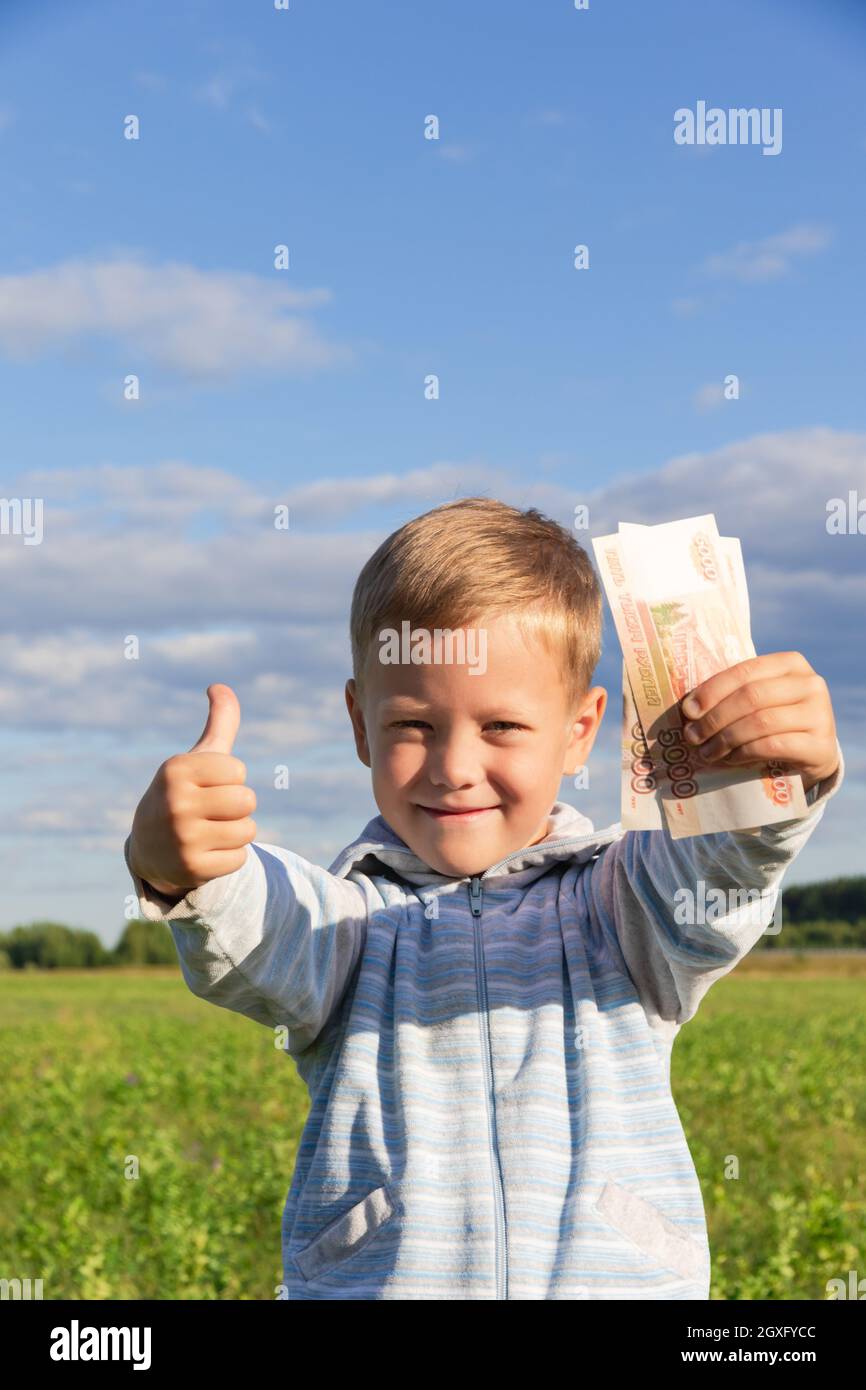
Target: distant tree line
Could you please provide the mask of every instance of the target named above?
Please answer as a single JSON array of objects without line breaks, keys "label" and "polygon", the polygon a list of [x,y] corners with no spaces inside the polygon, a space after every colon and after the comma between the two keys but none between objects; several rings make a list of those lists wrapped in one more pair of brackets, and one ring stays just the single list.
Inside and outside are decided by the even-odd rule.
[{"label": "distant tree line", "polygon": [[[127,924],[114,948],[106,948],[95,933],[43,920],[0,932],[0,969],[43,969],[157,965],[178,965],[173,937],[166,924],[137,918]],[[768,950],[821,948],[866,949],[866,876],[840,878],[786,888],[782,885],[782,931],[775,935],[763,935],[754,949]]]},{"label": "distant tree line", "polygon": [[755,948],[764,950],[817,948],[866,949],[866,876],[850,876],[801,885],[781,888],[781,931],[774,935],[762,935]]},{"label": "distant tree line", "polygon": [[127,924],[117,944],[112,948],[106,948],[95,933],[49,921],[40,921],[15,927],[7,932],[0,932],[0,969],[42,968],[46,969],[178,964],[176,951],[170,929],[163,923],[136,918]]}]

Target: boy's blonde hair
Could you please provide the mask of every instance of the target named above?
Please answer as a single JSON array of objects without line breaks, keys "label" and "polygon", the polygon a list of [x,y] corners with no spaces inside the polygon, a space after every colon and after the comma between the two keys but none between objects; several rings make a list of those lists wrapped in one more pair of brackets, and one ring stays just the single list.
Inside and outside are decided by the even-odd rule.
[{"label": "boy's blonde hair", "polygon": [[535,637],[558,659],[571,708],[586,694],[601,654],[602,594],[598,578],[586,551],[565,528],[533,507],[523,511],[492,498],[470,497],[448,502],[407,522],[385,539],[363,566],[354,589],[350,619],[353,671],[358,697],[363,701],[366,663],[384,627],[398,630],[405,619],[416,629],[471,627],[481,617],[512,614],[525,638]]}]

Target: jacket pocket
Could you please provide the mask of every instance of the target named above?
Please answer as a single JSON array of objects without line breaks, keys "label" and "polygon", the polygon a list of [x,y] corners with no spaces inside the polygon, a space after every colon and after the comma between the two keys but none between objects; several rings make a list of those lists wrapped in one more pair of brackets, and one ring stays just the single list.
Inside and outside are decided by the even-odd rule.
[{"label": "jacket pocket", "polygon": [[326,1227],[309,1243],[292,1257],[304,1278],[309,1281],[358,1252],[373,1239],[385,1223],[389,1221],[399,1206],[388,1184],[384,1184],[364,1197],[340,1217]]},{"label": "jacket pocket", "polygon": [[707,1271],[707,1254],[700,1244],[644,1197],[609,1179],[594,1205],[605,1220],[653,1260],[688,1280],[700,1279]]}]

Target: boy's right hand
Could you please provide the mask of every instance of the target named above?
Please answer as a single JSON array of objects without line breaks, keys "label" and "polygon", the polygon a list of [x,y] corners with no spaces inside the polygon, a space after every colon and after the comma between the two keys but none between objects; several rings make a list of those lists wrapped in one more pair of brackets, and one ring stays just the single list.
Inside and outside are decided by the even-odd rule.
[{"label": "boy's right hand", "polygon": [[212,684],[207,689],[210,706],[207,722],[199,740],[187,753],[175,755],[162,764],[135,811],[129,850],[130,865],[135,873],[165,895],[179,898],[195,887],[241,868],[246,859],[246,846],[256,838],[256,823],[250,818],[257,805],[255,791],[245,785],[247,766],[230,752],[240,724],[240,706],[234,691],[225,684]]}]

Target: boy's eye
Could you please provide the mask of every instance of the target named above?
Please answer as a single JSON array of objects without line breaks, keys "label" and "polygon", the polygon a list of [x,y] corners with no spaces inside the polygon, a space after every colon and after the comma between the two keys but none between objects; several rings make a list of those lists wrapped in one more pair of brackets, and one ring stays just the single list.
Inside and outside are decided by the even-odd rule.
[{"label": "boy's eye", "polygon": [[[427,728],[431,727],[425,721],[417,720],[404,720],[397,721],[391,726],[396,728],[421,726]],[[522,728],[519,724],[506,721],[492,721],[489,727],[509,730]]]}]

